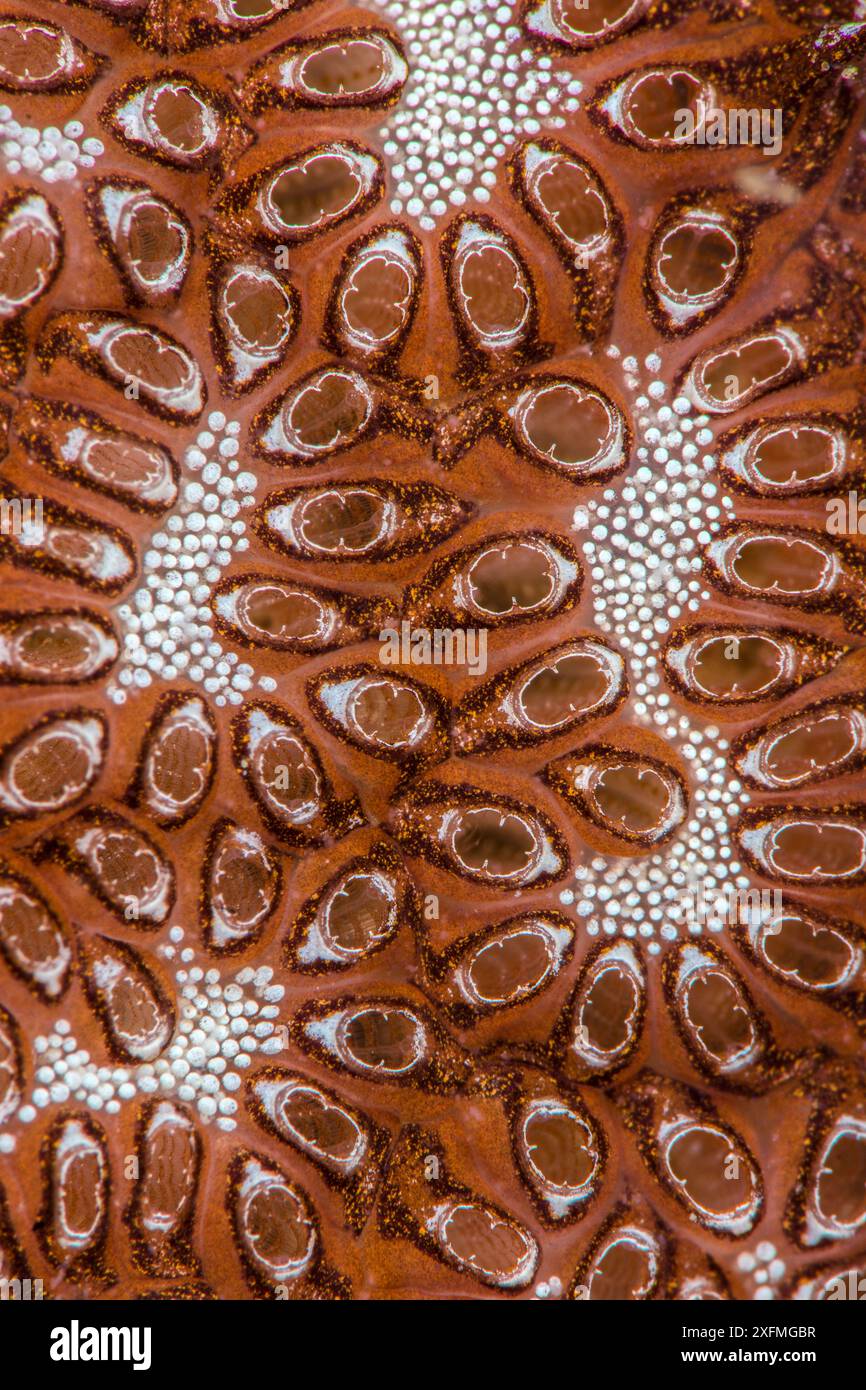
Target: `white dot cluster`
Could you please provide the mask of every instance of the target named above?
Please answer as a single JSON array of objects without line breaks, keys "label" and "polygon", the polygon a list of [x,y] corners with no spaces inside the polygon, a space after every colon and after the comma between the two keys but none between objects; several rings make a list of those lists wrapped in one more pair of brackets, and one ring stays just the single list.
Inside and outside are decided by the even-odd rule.
[{"label": "white dot cluster", "polygon": [[181,947],[184,931],[177,926],[169,932],[172,943],[159,949],[168,960],[177,957],[181,964],[175,973],[179,1018],[175,1034],[164,1056],[150,1067],[139,1068],[139,1089],[145,1092],[162,1091],[175,1094],[179,1100],[193,1104],[205,1124],[214,1118],[219,1128],[228,1131],[236,1128],[237,1094],[242,1082],[241,1073],[250,1066],[255,1053],[273,1054],[280,1051],[283,1043],[277,1032],[278,1005],[284,995],[284,986],[272,983],[274,972],[270,966],[246,967],[224,981],[219,970],[194,965],[195,953],[190,947]]},{"label": "white dot cluster", "polygon": [[114,702],[123,704],[129,690],[146,688],[156,679],[171,681],[182,675],[213,695],[216,706],[239,705],[253,684],[253,668],[214,639],[213,615],[208,605],[212,588],[234,556],[250,547],[242,512],[254,505],[257,477],[238,461],[240,425],[216,410],[184,454],[185,473],[178,504],[152,535],[142,560],[144,583],[116,612],[124,633],[124,652],[115,682],[107,690]]},{"label": "white dot cluster", "polygon": [[698,729],[691,718],[677,713],[664,686],[657,647],[677,621],[695,613],[709,594],[701,587],[701,552],[733,505],[713,480],[716,457],[707,451],[714,440],[707,415],[692,416],[692,404],[682,396],[667,404],[669,389],[661,377],[662,358],[652,353],[643,364],[650,379],[645,382],[638,362],[613,346],[607,354],[620,364],[634,405],[637,465],[619,492],[606,488],[601,499],[576,508],[574,529],[588,536],[583,545],[593,582],[594,619],[599,630],[612,636],[628,660],[636,718],[673,742],[690,765],[693,788],[690,816],[670,843],[644,858],[615,861],[599,856],[576,869],[577,891],[566,890],[559,900],[572,905],[589,934],[648,938],[650,955],[662,951],[660,942],[722,929],[723,917],[687,912],[686,904],[698,894],[705,901],[750,887],[729,841],[728,826],[748,799],[740,781],[732,777],[725,758],[729,745],[712,723]]},{"label": "white dot cluster", "polygon": [[74,180],[80,170],[91,169],[106,148],[99,138],[85,136],[85,127],[78,120],[70,120],[62,129],[51,126],[42,129],[23,125],[15,119],[9,106],[0,104],[0,150],[7,174],[40,177],[48,184]]},{"label": "white dot cluster", "polygon": [[485,204],[497,182],[497,166],[516,140],[565,125],[565,114],[576,110],[581,83],[568,71],[553,72],[553,59],[528,47],[519,28],[514,24],[515,6],[482,0],[373,0],[374,7],[395,25],[409,52],[412,70],[402,102],[380,131],[395,190],[391,212],[416,218],[422,230],[433,230],[438,220],[471,200]]},{"label": "white dot cluster", "polygon": [[776,1287],[786,1275],[786,1262],[778,1256],[776,1248],[771,1242],[763,1241],[756,1246],[754,1253],[745,1251],[739,1254],[736,1265],[740,1271],[751,1276],[755,1285],[754,1300],[767,1301],[776,1299]]},{"label": "white dot cluster", "polygon": [[[195,951],[181,945],[185,933],[177,926],[169,932],[170,944],[157,948],[164,959],[180,961],[174,975],[177,986],[177,1027],[168,1048],[156,1062],[121,1066],[100,1064],[77,1042],[68,1019],[58,1018],[49,1034],[34,1039],[34,1085],[28,1101],[19,1108],[16,1119],[22,1124],[31,1124],[48,1105],[78,1102],[97,1112],[116,1114],[126,1102],[156,1094],[169,1095],[192,1105],[203,1123],[215,1122],[224,1132],[235,1130],[242,1075],[257,1053],[271,1055],[283,1048],[276,1022],[285,987],[273,984],[271,967],[245,968],[225,980],[218,969],[194,966]],[[0,1154],[14,1152],[16,1141],[13,1131],[0,1131]]]},{"label": "white dot cluster", "polygon": [[563,1286],[561,1281],[557,1276],[553,1276],[548,1280],[536,1283],[533,1294],[533,1300],[540,1300],[557,1299],[562,1296]]}]

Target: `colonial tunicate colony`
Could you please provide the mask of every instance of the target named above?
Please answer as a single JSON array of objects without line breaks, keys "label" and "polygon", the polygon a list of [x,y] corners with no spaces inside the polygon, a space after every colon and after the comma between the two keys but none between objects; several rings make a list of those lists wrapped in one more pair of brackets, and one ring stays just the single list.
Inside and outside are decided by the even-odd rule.
[{"label": "colonial tunicate colony", "polygon": [[41,1278],[54,1297],[825,1299],[866,1278],[866,698],[866,562],[858,494],[866,478],[863,20],[856,0],[508,0],[23,0],[0,14],[0,438],[3,474],[0,537],[0,1279]]}]

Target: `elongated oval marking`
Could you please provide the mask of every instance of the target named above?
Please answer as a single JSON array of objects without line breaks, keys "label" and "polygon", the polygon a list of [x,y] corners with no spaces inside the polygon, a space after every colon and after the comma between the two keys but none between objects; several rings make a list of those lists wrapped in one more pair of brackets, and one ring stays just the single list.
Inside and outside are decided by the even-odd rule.
[{"label": "elongated oval marking", "polygon": [[252,1079],[252,1088],[262,1110],[282,1138],[338,1175],[347,1177],[356,1173],[363,1165],[369,1152],[369,1137],[361,1117],[349,1107],[340,1103],[329,1093],[312,1081],[288,1074],[287,1079]]},{"label": "elongated oval marking", "polygon": [[49,715],[0,751],[0,810],[10,817],[34,817],[67,808],[82,797],[98,780],[107,757],[108,730],[106,721],[99,712],[82,710]]},{"label": "elongated oval marking", "polygon": [[270,1284],[291,1282],[300,1279],[313,1263],[319,1244],[315,1220],[305,1198],[298,1187],[290,1183],[278,1167],[253,1154],[241,1154],[234,1160],[231,1199],[236,1233],[244,1254],[258,1277]]},{"label": "elongated oval marking", "polygon": [[137,952],[125,944],[103,936],[90,937],[81,947],[85,981],[90,999],[98,1013],[113,1050],[125,1060],[142,1062],[153,1061],[162,1054],[170,1041],[174,1030],[174,1010],[156,979]]},{"label": "elongated oval marking", "polygon": [[0,950],[10,968],[41,996],[50,1002],[59,999],[67,989],[72,964],[72,950],[66,930],[46,901],[34,886],[18,875],[4,872],[0,876]]}]

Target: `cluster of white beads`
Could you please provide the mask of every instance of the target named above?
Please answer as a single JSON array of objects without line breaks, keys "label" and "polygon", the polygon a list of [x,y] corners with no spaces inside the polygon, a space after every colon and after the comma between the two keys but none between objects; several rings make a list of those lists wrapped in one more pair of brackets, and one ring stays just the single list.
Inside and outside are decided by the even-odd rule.
[{"label": "cluster of white beads", "polygon": [[484,0],[373,0],[374,5],[396,26],[411,56],[412,70],[402,102],[381,130],[395,192],[391,212],[416,218],[423,230],[432,230],[446,213],[471,199],[484,204],[497,181],[497,166],[516,140],[565,125],[565,113],[576,111],[581,83],[568,71],[553,72],[553,59],[528,47],[520,29],[514,24],[515,6]]},{"label": "cluster of white beads", "polygon": [[42,129],[22,125],[15,119],[9,106],[0,104],[0,147],[7,174],[11,176],[40,177],[47,183],[70,181],[76,178],[79,171],[92,168],[105,149],[103,142],[97,138],[86,136],[84,126],[78,120],[71,120],[62,128],[48,126]]},{"label": "cluster of white beads", "polygon": [[[644,383],[639,362],[611,346],[607,354],[622,365],[627,391],[634,397],[637,466],[619,491],[607,488],[601,500],[582,505],[575,512],[574,527],[582,537],[593,585],[594,618],[598,629],[612,637],[628,660],[636,718],[670,740],[690,765],[693,788],[690,816],[670,843],[650,856],[613,861],[599,856],[576,870],[577,889],[560,895],[565,905],[573,903],[589,934],[646,938],[650,954],[659,954],[662,941],[719,930],[736,916],[749,883],[730,843],[729,826],[749,797],[727,766],[728,743],[712,723],[701,727],[674,709],[661,674],[658,647],[675,624],[695,613],[709,594],[702,588],[700,552],[733,507],[713,480],[716,465],[708,416],[692,416],[692,404],[682,396],[668,404],[669,389],[661,377],[662,359],[653,353],[642,364],[651,379]],[[692,904],[729,900],[729,913],[692,911]]]},{"label": "cluster of white beads", "polygon": [[763,1241],[756,1246],[754,1253],[743,1251],[737,1258],[737,1267],[742,1273],[750,1274],[756,1287],[753,1296],[754,1300],[767,1301],[776,1299],[776,1287],[786,1275],[786,1263],[778,1256],[776,1248],[771,1242]]},{"label": "cluster of white beads", "polygon": [[[285,988],[272,983],[274,971],[269,967],[245,968],[225,980],[218,969],[196,966],[194,950],[182,946],[184,931],[176,926],[169,932],[169,943],[157,949],[164,958],[181,962],[175,972],[177,988],[177,1024],[171,1044],[157,1061],[123,1066],[100,1064],[77,1042],[67,1018],[55,1020],[51,1033],[34,1038],[35,1083],[28,1101],[19,1108],[16,1119],[22,1124],[31,1124],[48,1105],[76,1102],[98,1112],[115,1115],[126,1102],[156,1094],[169,1095],[194,1106],[201,1121],[227,1131],[235,1129],[242,1075],[256,1055],[278,1053],[284,1044],[276,1021]],[[10,1129],[0,1132],[0,1154],[14,1152],[16,1140]]]},{"label": "cluster of white beads", "polygon": [[243,1071],[249,1067],[256,1052],[269,1055],[279,1052],[283,1045],[276,1022],[285,987],[272,983],[274,972],[270,966],[246,967],[225,980],[218,969],[194,965],[195,951],[181,945],[184,935],[182,928],[174,926],[169,933],[171,943],[158,949],[163,956],[181,962],[175,973],[178,1002],[178,1021],[175,1034],[164,1056],[151,1066],[139,1068],[139,1089],[148,1092],[162,1091],[175,1094],[179,1100],[193,1104],[205,1124],[214,1119],[218,1127],[229,1132],[236,1127],[237,1093],[241,1085]]},{"label": "cluster of white beads", "polygon": [[124,654],[116,679],[107,692],[117,704],[124,703],[128,689],[145,688],[157,679],[169,681],[182,675],[204,688],[218,706],[241,704],[253,684],[253,668],[215,640],[210,600],[212,589],[233,557],[250,547],[242,512],[254,505],[257,477],[239,464],[239,424],[216,410],[183,455],[184,473],[178,504],[152,536],[142,559],[144,584],[115,611],[124,632]]},{"label": "cluster of white beads", "polygon": [[553,1276],[548,1280],[536,1283],[533,1294],[533,1299],[538,1300],[557,1299],[562,1296],[563,1286],[561,1281],[557,1276]]}]

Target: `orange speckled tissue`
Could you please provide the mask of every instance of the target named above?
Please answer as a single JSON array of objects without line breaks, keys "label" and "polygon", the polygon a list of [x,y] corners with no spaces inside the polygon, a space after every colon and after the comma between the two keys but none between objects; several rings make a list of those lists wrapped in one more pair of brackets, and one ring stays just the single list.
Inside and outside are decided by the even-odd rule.
[{"label": "orange speckled tissue", "polygon": [[862,401],[866,320],[866,30],[858,0],[47,0],[6,0],[0,27],[0,1284],[35,1278],[52,1299],[821,1299],[866,1274],[866,415]]}]

